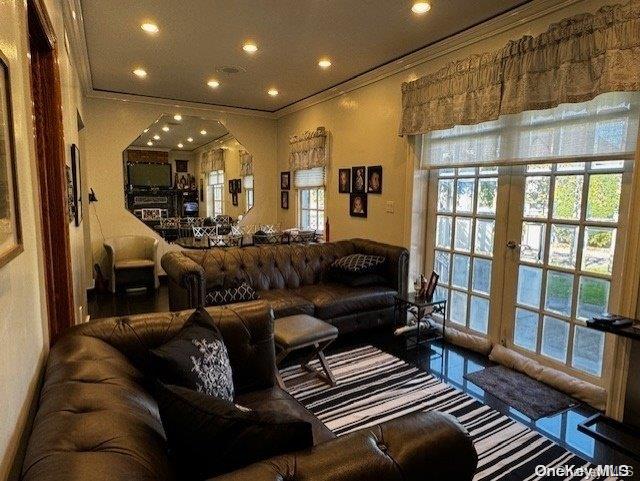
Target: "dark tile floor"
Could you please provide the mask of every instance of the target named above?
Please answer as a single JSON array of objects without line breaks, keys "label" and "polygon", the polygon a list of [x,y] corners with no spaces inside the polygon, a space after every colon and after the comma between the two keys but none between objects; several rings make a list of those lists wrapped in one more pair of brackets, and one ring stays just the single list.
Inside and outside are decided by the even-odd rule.
[{"label": "dark tile floor", "polygon": [[[464,378],[465,374],[477,371],[493,364],[489,359],[476,353],[455,346],[435,344],[431,350],[427,347],[406,351],[402,343],[387,331],[374,331],[369,333],[343,336],[329,349],[330,352],[365,345],[373,345],[429,372],[502,413],[538,431],[569,450],[596,464],[631,465],[640,480],[640,461],[633,459],[579,431],[577,425],[597,412],[588,406],[580,406],[552,416],[533,421],[506,403],[479,388]],[[91,295],[89,301],[89,313],[92,319],[106,317],[138,314],[139,313],[168,311],[168,294],[166,286],[163,282],[157,292],[132,292],[117,297],[110,294]]]}]

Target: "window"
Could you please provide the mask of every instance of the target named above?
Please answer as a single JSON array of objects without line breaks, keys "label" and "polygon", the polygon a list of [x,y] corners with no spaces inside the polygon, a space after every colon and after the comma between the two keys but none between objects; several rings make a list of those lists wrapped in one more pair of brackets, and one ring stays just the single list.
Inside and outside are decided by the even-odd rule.
[{"label": "window", "polygon": [[253,207],[254,203],[254,179],[253,175],[243,176],[243,186],[245,193],[245,208],[246,208],[245,212],[247,212]]},{"label": "window", "polygon": [[213,217],[224,214],[224,170],[217,170],[209,173],[208,202],[207,206],[208,216]]},{"label": "window", "polygon": [[307,188],[299,190],[300,201],[300,227],[305,230],[315,230],[324,231],[324,188]]},{"label": "window", "polygon": [[523,354],[576,376],[603,386],[607,383],[604,360],[607,356],[607,343],[603,334],[587,328],[584,321],[610,310],[616,311],[617,289],[621,283],[621,262],[624,252],[630,180],[636,148],[640,96],[636,93],[610,93],[581,104],[566,104],[553,109],[504,116],[495,121],[434,132],[423,136],[422,163],[429,173],[427,180],[426,230],[423,236],[426,271],[434,270],[440,275],[438,296],[448,299],[448,320],[458,328],[482,335],[489,335]]},{"label": "window", "polygon": [[325,193],[324,189],[325,175],[325,170],[323,166],[306,170],[299,170],[294,173],[294,187],[298,189],[299,220],[299,224],[302,229],[324,231],[325,223],[324,215],[325,205]]}]

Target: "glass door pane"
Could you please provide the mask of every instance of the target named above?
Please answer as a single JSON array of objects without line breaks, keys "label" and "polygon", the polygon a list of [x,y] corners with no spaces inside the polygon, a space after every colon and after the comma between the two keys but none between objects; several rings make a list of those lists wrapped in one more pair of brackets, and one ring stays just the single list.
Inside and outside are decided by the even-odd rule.
[{"label": "glass door pane", "polygon": [[540,356],[579,376],[588,375],[598,377],[602,376],[605,351],[604,334],[584,327],[584,321],[608,311],[621,197],[624,162],[581,162],[569,164],[550,164],[520,167],[521,187],[510,199],[509,230],[512,240],[509,247],[516,248],[510,258],[517,263],[517,267],[507,268],[507,283],[511,274],[516,276],[512,300],[506,299],[504,312],[511,325],[511,338],[508,342],[534,357]]}]

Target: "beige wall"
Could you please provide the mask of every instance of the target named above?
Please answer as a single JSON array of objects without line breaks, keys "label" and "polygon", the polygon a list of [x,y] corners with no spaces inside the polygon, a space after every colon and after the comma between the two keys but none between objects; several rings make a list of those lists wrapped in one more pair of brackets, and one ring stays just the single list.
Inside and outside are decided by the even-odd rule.
[{"label": "beige wall", "polygon": [[[481,40],[428,62],[337,97],[282,117],[278,121],[278,171],[288,171],[288,138],[323,125],[330,133],[331,164],[327,170],[326,199],[326,215],[330,222],[332,240],[361,236],[409,247],[411,236],[411,208],[413,172],[413,148],[408,140],[397,135],[401,112],[401,84],[437,70],[452,61],[473,54],[501,48],[510,40],[526,35],[535,35],[546,29],[549,24],[582,11],[593,11],[607,1],[585,1],[525,24],[519,25],[487,39]],[[338,169],[361,165],[383,165],[383,194],[368,196],[368,219],[356,218],[349,215],[349,194],[338,194],[337,181]],[[298,198],[292,190],[289,210],[283,210],[276,206],[279,221],[285,228],[298,225]],[[386,212],[386,202],[393,202],[393,213]]]},{"label": "beige wall", "polygon": [[141,102],[100,99],[87,99],[85,103],[85,122],[86,126],[85,145],[85,159],[88,165],[88,186],[94,189],[99,201],[91,205],[91,251],[87,254],[97,261],[104,260],[103,238],[132,234],[153,236],[160,239],[159,258],[166,252],[178,247],[166,243],[153,231],[147,227],[126,210],[123,191],[123,180],[122,153],[135,138],[161,115],[178,111],[183,115],[194,115],[210,120],[219,120],[254,156],[254,168],[260,180],[259,187],[263,195],[261,204],[252,209],[251,215],[269,222],[275,222],[276,212],[271,206],[276,205],[277,174],[273,168],[276,163],[276,121],[272,119],[223,112],[212,109],[177,108]]},{"label": "beige wall", "polygon": [[[41,257],[40,202],[37,188],[38,182],[31,119],[31,105],[26,18],[26,2],[15,0],[0,2],[0,51],[9,64],[12,95],[22,230],[24,239],[24,252],[0,270],[0,384],[2,391],[0,406],[0,479],[7,479],[18,448],[18,442],[25,424],[47,349],[48,330]],[[75,143],[83,147],[76,128],[77,109],[82,111],[82,102],[76,74],[65,50],[62,15],[57,1],[45,0],[58,41],[60,77],[62,90],[63,118],[67,163],[70,163],[70,144]],[[87,222],[77,228],[69,224],[73,264],[73,282],[76,320],[80,320],[80,313],[86,306],[83,247]]]}]

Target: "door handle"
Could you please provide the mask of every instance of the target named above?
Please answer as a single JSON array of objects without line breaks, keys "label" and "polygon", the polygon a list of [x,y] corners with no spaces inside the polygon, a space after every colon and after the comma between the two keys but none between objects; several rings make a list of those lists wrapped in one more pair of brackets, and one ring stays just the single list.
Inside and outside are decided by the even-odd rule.
[{"label": "door handle", "polygon": [[519,244],[512,240],[509,240],[506,245],[508,248],[513,250],[520,247],[520,244]]}]

